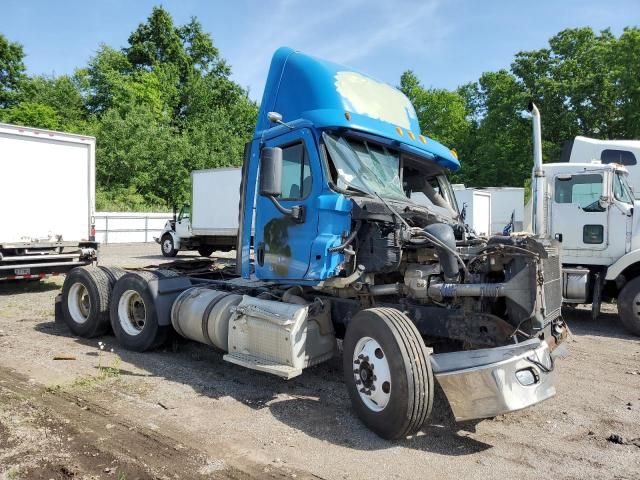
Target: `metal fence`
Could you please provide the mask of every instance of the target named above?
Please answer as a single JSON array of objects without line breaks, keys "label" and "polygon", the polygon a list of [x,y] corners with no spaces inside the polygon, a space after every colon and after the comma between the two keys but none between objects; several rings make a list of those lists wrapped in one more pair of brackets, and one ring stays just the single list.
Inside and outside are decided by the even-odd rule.
[{"label": "metal fence", "polygon": [[102,244],[117,243],[134,243],[151,242],[161,233],[167,220],[172,218],[172,213],[132,212],[97,212],[95,216],[96,240]]}]

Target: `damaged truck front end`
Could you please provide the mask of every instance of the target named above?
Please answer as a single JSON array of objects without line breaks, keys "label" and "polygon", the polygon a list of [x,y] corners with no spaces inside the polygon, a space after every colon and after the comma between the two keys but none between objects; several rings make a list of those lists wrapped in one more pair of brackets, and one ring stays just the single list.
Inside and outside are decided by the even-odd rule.
[{"label": "damaged truck front end", "polygon": [[[333,319],[343,319],[347,329],[351,319],[364,308],[378,307],[391,308],[404,313],[414,323],[432,354],[430,358],[433,372],[447,397],[457,421],[488,417],[528,407],[555,395],[553,350],[564,340],[566,329],[560,314],[561,301],[559,247],[555,242],[536,238],[527,234],[505,236],[479,237],[461,222],[445,170],[414,155],[405,154],[366,139],[324,134],[329,171],[335,171],[334,186],[348,193],[353,203],[351,233],[340,246],[345,255],[343,276],[325,281],[316,289],[332,295]],[[394,158],[401,166],[402,177],[393,178]]]}]

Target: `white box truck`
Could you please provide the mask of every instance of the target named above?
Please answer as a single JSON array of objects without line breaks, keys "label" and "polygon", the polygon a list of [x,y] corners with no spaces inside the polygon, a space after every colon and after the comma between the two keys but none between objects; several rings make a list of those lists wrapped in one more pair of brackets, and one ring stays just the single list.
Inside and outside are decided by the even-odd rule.
[{"label": "white box truck", "polygon": [[501,234],[511,221],[513,216],[513,224],[510,230],[517,232],[523,230],[524,220],[524,188],[520,187],[482,187],[482,191],[490,193],[491,197],[491,227],[490,234]]},{"label": "white box truck", "polygon": [[491,193],[486,191],[470,188],[459,187],[454,184],[454,194],[464,222],[475,231],[475,233],[481,236],[488,236],[492,234],[491,228],[492,222],[492,204]]},{"label": "white box truck", "polygon": [[89,264],[95,260],[97,248],[94,226],[95,196],[95,138],[86,136],[18,126],[0,123],[0,208],[2,212],[2,225],[0,229],[0,280],[41,278],[66,272],[77,266]]},{"label": "white box truck", "polygon": [[[216,250],[228,251],[235,248],[237,238],[238,226],[240,193],[239,188],[241,180],[241,168],[221,168],[192,171],[192,180],[191,203],[183,205],[178,215],[166,223],[163,231],[155,240],[160,244],[163,255],[167,257],[173,257],[181,250],[196,250],[203,256],[209,257]],[[216,204],[212,204],[213,199],[225,199],[222,203],[215,200]]]}]

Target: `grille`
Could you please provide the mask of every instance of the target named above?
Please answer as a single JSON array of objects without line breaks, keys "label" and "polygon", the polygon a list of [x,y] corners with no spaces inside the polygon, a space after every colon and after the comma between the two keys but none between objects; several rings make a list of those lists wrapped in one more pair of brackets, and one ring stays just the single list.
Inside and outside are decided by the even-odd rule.
[{"label": "grille", "polygon": [[562,284],[560,258],[557,249],[547,249],[548,257],[543,260],[543,273],[544,277],[543,290],[545,309],[544,318],[551,320],[560,315],[562,300]]}]

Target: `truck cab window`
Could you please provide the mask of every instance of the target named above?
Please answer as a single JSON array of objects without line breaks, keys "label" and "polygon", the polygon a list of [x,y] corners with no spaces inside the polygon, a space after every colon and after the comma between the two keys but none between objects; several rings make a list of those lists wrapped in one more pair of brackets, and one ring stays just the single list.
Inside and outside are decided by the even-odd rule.
[{"label": "truck cab window", "polygon": [[179,213],[178,217],[178,221],[180,221],[184,219],[189,219],[190,215],[190,205],[184,204],[186,205],[183,205]]},{"label": "truck cab window", "polygon": [[438,214],[457,219],[459,215],[455,198],[452,188],[445,174],[437,174],[425,172],[415,168],[405,167],[403,173],[403,187],[408,197],[416,203],[427,207]]},{"label": "truck cab window", "polygon": [[603,179],[601,174],[583,174],[581,175],[575,175],[570,178],[555,178],[555,193],[554,197],[556,203],[572,203],[577,205],[585,211],[601,211],[597,204],[602,194],[602,187]]},{"label": "truck cab window", "polygon": [[622,173],[615,173],[614,180],[613,191],[615,199],[621,202],[631,204],[633,203],[632,197],[633,198],[625,178]]},{"label": "truck cab window", "polygon": [[602,163],[607,164],[614,163],[621,164],[627,166],[632,166],[638,164],[635,156],[632,151],[613,149],[604,149],[601,154],[601,159]]},{"label": "truck cab window", "polygon": [[282,190],[280,198],[284,200],[289,199],[302,199],[308,196],[311,191],[312,181],[310,166],[306,151],[302,143],[297,143],[282,148],[283,153]]}]

